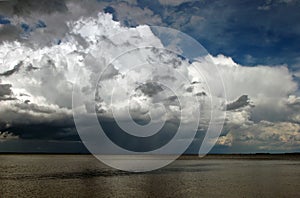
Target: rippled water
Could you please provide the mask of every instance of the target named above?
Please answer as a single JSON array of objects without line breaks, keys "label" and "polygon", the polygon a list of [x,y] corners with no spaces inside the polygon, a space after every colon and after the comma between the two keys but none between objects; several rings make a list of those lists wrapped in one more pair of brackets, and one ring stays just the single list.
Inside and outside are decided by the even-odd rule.
[{"label": "rippled water", "polygon": [[145,173],[130,173],[117,170],[105,166],[89,155],[0,155],[0,197],[201,197],[300,197],[300,160],[247,160],[209,159],[201,160],[197,159],[193,160],[179,160],[161,170]]}]

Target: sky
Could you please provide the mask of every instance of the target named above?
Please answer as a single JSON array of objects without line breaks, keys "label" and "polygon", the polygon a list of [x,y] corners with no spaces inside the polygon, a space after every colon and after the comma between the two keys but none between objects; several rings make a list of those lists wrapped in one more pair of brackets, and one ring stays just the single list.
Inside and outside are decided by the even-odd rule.
[{"label": "sky", "polygon": [[[300,152],[300,99],[299,95],[300,63],[300,0],[229,1],[151,0],[129,0],[61,1],[15,0],[0,2],[0,152],[88,152],[80,139],[87,136],[74,124],[82,119],[83,112],[87,114],[96,111],[97,116],[107,136],[123,148],[139,152],[154,149],[168,142],[174,136],[178,142],[195,137],[185,153],[197,153],[208,129],[211,110],[218,112],[217,121],[224,120],[224,125],[221,131],[216,130],[212,132],[219,136],[211,153]],[[153,119],[166,121],[160,132],[161,136],[151,136],[151,140],[136,139],[131,135],[122,133],[118,124],[125,122],[130,118],[143,125]],[[183,133],[177,136],[172,131],[179,126],[179,117],[183,127]],[[94,105],[89,103],[88,96],[96,93],[96,100]],[[82,106],[74,108],[74,87],[79,90],[75,98],[75,104],[81,102]],[[130,97],[130,116],[125,108]],[[162,87],[158,82],[166,83],[170,89]],[[177,52],[183,56],[174,55],[167,48]],[[158,26],[177,30],[181,32],[160,28]],[[197,114],[200,109],[202,114],[198,119]],[[195,123],[201,123],[194,131]],[[103,74],[99,84],[99,73]],[[177,89],[175,96],[171,88]],[[195,41],[199,42],[203,47],[196,45]]]}]

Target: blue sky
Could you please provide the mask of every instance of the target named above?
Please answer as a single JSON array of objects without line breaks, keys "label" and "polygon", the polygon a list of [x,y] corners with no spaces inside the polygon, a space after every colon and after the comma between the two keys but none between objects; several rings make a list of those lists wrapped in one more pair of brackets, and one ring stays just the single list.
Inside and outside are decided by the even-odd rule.
[{"label": "blue sky", "polygon": [[[298,0],[256,1],[247,0],[243,1],[232,0],[227,2],[219,1],[174,1],[178,3],[166,0],[140,1],[138,0],[135,4],[130,1],[97,1],[103,7],[104,12],[113,13],[114,19],[119,21],[128,26],[134,26],[143,24],[152,25],[159,25],[174,28],[188,34],[199,41],[212,55],[224,54],[231,57],[237,62],[243,65],[259,65],[257,64],[272,65],[287,64],[291,68],[297,70],[299,59],[300,26],[298,22],[300,17],[300,4]],[[25,22],[21,24],[22,29],[26,32],[45,22],[38,20],[30,25]],[[10,16],[3,10],[0,20],[0,24],[10,26]],[[43,9],[42,6],[35,6],[29,3],[22,5],[25,9],[29,9],[31,5],[35,9]],[[54,4],[47,10],[56,9],[61,11],[63,6]],[[149,16],[143,16],[143,12],[148,9],[151,13],[152,17],[158,20],[154,20]],[[122,13],[119,9],[128,9],[127,13]],[[135,16],[139,10],[141,14],[140,18]],[[23,28],[28,26],[27,31]],[[132,8],[132,13],[129,9]]]}]

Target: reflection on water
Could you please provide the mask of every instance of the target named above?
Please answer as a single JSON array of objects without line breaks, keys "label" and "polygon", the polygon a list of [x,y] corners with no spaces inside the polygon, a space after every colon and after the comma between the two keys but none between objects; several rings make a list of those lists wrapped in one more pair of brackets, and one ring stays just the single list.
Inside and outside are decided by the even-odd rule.
[{"label": "reflection on water", "polygon": [[108,167],[102,164],[91,156],[87,155],[0,155],[0,197],[116,197],[230,197],[299,197],[300,166],[300,161],[292,160],[242,160],[212,159],[178,160],[169,166],[162,169],[146,173],[132,173],[116,170]]}]

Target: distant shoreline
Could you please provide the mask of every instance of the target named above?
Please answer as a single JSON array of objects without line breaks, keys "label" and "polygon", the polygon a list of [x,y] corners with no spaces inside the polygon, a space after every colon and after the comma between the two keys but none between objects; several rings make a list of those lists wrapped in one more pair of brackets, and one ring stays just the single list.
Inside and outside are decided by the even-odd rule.
[{"label": "distant shoreline", "polygon": [[[177,159],[182,160],[193,160],[197,158],[206,160],[207,159],[214,159],[235,160],[240,160],[238,159],[245,160],[300,160],[300,153],[296,152],[298,153],[259,153],[239,154],[208,154],[202,157],[200,157],[196,154],[184,154]],[[89,155],[93,155],[89,153],[48,153],[38,152],[26,153],[6,152],[2,152],[4,153],[0,153],[0,157],[2,155]],[[116,155],[110,155],[113,156],[118,156]]]},{"label": "distant shoreline", "polygon": [[[237,159],[236,160],[242,159],[240,160],[300,160],[300,153],[256,153],[250,153],[248,154],[209,154],[204,156],[203,159],[216,159],[233,160]],[[195,157],[199,155],[183,155],[179,158],[182,159],[187,159]]]}]

